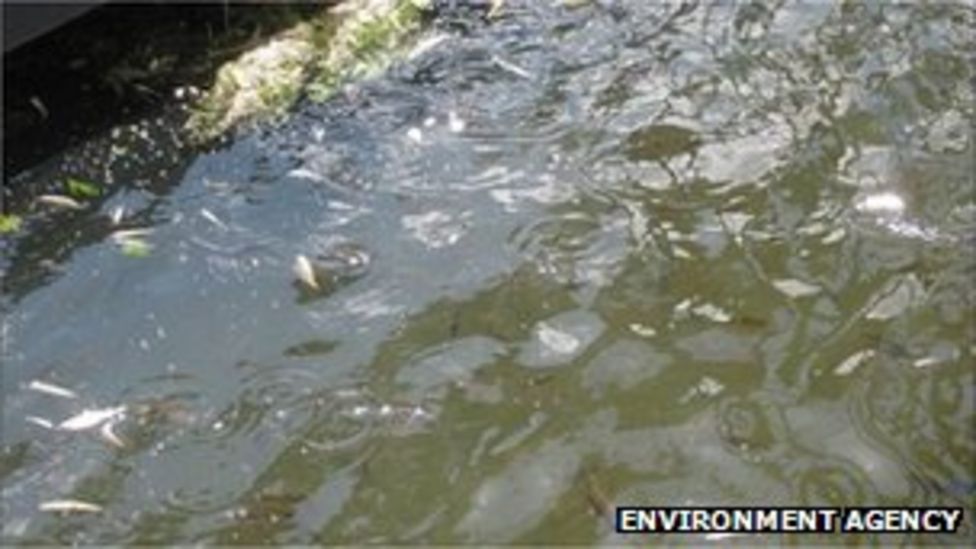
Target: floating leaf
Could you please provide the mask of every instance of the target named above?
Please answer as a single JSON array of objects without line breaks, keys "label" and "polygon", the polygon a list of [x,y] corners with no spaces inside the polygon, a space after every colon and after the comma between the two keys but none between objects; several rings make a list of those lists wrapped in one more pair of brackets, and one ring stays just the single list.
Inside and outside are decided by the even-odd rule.
[{"label": "floating leaf", "polygon": [[0,216],[0,234],[3,234],[16,232],[21,228],[22,220],[19,216],[12,214],[4,214]]},{"label": "floating leaf", "polygon": [[123,255],[131,257],[146,257],[150,254],[152,247],[150,244],[142,240],[134,238],[121,239],[119,242]]},{"label": "floating leaf", "polygon": [[81,199],[90,198],[96,198],[102,194],[102,190],[97,184],[83,180],[69,177],[66,181],[66,190],[70,196]]}]

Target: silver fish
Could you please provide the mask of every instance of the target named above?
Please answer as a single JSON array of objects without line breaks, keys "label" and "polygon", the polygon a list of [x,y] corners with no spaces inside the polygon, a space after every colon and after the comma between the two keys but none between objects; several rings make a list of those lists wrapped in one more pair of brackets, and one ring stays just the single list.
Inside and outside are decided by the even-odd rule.
[{"label": "silver fish", "polygon": [[97,513],[103,510],[102,506],[93,503],[77,500],[65,499],[63,500],[53,500],[40,503],[38,510],[48,512],[70,512]]},{"label": "silver fish", "polygon": [[37,202],[45,205],[68,209],[80,210],[84,209],[84,205],[72,198],[61,195],[41,195],[36,198]]}]

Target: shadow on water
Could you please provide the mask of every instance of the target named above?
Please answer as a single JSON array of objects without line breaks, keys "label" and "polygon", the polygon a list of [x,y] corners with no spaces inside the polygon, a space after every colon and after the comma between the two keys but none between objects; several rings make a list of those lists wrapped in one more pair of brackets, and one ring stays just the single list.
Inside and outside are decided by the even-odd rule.
[{"label": "shadow on water", "polygon": [[[969,513],[959,534],[942,538],[845,538],[873,543],[958,543],[972,534],[974,463],[974,254],[972,11],[952,3],[918,6],[877,3],[681,4],[620,1],[581,5],[513,1],[491,22],[462,12],[433,22],[422,38],[443,35],[433,46],[323,104],[302,103],[284,124],[238,137],[221,150],[180,155],[171,171],[97,163],[101,180],[144,180],[146,185],[118,186],[82,210],[31,215],[20,233],[4,237],[6,323],[3,392],[3,539],[18,543],[628,543],[613,533],[605,512],[615,505],[963,505]],[[294,284],[293,264],[300,254],[337,284],[316,295]],[[108,236],[119,228],[152,228],[145,257],[127,256]],[[24,171],[24,178],[56,185],[76,151]],[[83,411],[125,408],[90,429],[56,428]],[[98,504],[98,513],[39,512],[39,504],[64,498]],[[781,542],[779,537],[733,538],[748,545]],[[841,541],[825,537],[787,539],[796,543]]]}]

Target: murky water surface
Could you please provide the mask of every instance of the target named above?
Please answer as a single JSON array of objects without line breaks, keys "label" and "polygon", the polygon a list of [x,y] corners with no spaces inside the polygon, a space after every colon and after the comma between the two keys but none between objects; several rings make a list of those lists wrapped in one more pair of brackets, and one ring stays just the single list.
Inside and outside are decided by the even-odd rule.
[{"label": "murky water surface", "polygon": [[[878,2],[668,3],[633,1],[569,8],[549,2],[508,2],[503,17],[489,25],[465,13],[440,17],[422,38],[442,37],[380,78],[359,84],[326,105],[304,104],[282,125],[190,159],[176,153],[164,124],[127,127],[18,176],[19,181],[54,181],[80,171],[114,189],[80,211],[42,210],[19,236],[4,240],[3,540],[27,543],[618,542],[603,514],[611,505],[964,505],[969,513],[960,536],[971,535],[976,471],[973,290],[976,193],[973,181],[973,11],[962,3],[935,2],[922,6]],[[146,228],[147,256],[125,255],[113,231]],[[303,254],[317,271],[319,292],[297,284],[291,266]],[[38,510],[42,504],[69,499],[99,506],[67,513]],[[749,545],[776,539],[733,538]]]}]

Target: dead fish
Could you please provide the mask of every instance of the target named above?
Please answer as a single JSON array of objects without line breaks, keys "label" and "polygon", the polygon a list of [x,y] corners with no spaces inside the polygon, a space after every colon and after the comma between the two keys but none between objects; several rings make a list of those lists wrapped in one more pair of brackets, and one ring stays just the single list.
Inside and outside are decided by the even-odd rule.
[{"label": "dead fish", "polygon": [[114,231],[110,236],[114,241],[119,242],[130,240],[136,240],[149,235],[154,231],[150,228],[136,228],[134,229],[127,229]]},{"label": "dead fish", "polygon": [[519,66],[496,55],[492,56],[492,61],[495,65],[504,70],[520,77],[527,79],[532,79],[533,75],[525,69]]},{"label": "dead fish", "polygon": [[501,12],[504,6],[506,0],[490,0],[490,7],[485,17],[490,20],[496,18]]},{"label": "dead fish", "polygon": [[111,212],[109,217],[113,226],[119,225],[125,215],[125,208],[122,206],[116,206]]},{"label": "dead fish", "polygon": [[44,120],[48,119],[50,114],[46,106],[38,96],[31,96],[29,100],[31,104],[38,112]]},{"label": "dead fish", "polygon": [[37,425],[43,428],[48,429],[54,429],[55,425],[51,421],[41,417],[35,416],[26,416],[25,421],[32,424]]},{"label": "dead fish", "polygon": [[114,431],[114,422],[108,421],[104,423],[99,431],[101,438],[109,444],[118,448],[122,449],[126,447],[125,443]]},{"label": "dead fish", "polygon": [[114,421],[122,418],[126,410],[125,406],[93,410],[87,409],[65,420],[58,424],[57,429],[67,431],[82,431],[98,427],[108,422]]},{"label": "dead fish", "polygon": [[84,209],[84,205],[72,198],[61,195],[41,195],[36,198],[36,202],[49,206],[76,210],[80,210]]},{"label": "dead fish", "polygon": [[226,224],[222,221],[212,212],[205,208],[200,209],[200,215],[209,221],[222,230],[226,231],[228,228]]},{"label": "dead fish", "polygon": [[71,512],[90,513],[98,513],[104,510],[102,506],[92,503],[78,500],[68,499],[62,500],[54,500],[43,502],[38,506],[38,510],[46,512],[60,512],[67,513]]},{"label": "dead fish", "polygon": [[31,390],[50,395],[65,398],[73,399],[78,397],[78,395],[72,391],[54,384],[38,380],[33,380],[28,384],[27,388]]},{"label": "dead fish", "polygon": [[292,267],[293,273],[298,280],[309,288],[316,291],[320,290],[320,286],[316,277],[315,270],[311,262],[306,256],[299,254],[296,257]]}]

